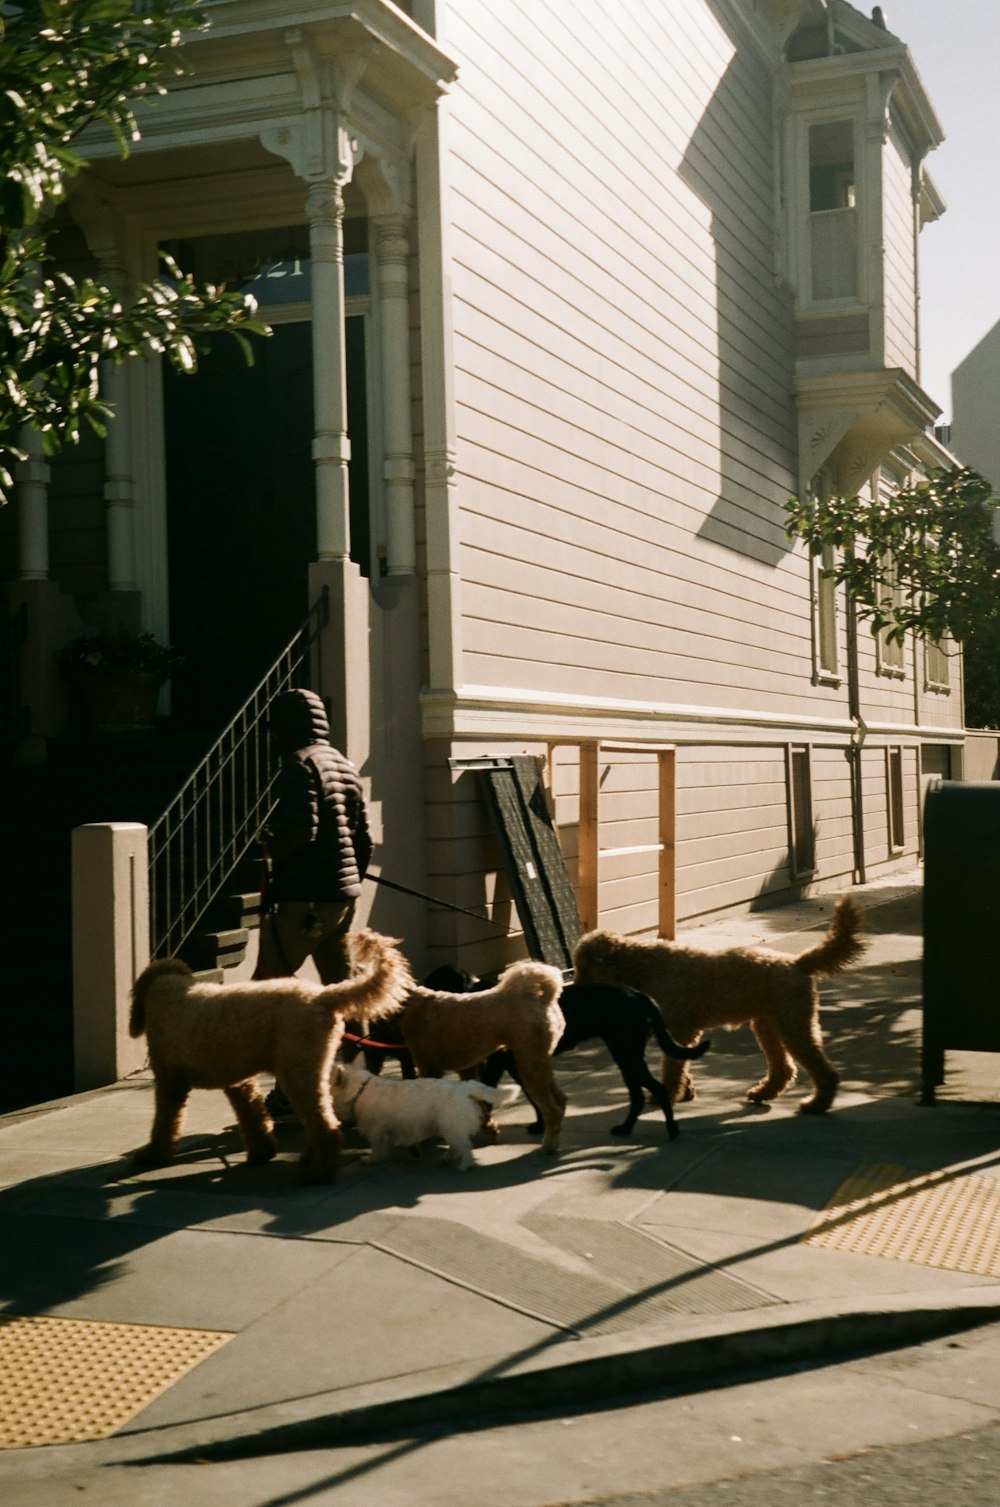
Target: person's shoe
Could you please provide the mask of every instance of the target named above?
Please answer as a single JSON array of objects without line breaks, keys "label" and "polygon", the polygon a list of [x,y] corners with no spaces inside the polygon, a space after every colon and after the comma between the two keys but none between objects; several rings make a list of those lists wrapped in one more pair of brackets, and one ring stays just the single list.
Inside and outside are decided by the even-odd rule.
[{"label": "person's shoe", "polygon": [[276,1086],[265,1098],[265,1106],[273,1120],[285,1120],[297,1118],[296,1113],[290,1101],[280,1088]]}]

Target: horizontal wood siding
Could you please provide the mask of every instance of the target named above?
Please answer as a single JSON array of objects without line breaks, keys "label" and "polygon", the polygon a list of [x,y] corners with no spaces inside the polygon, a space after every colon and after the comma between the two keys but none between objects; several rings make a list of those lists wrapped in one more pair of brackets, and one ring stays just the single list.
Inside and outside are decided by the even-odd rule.
[{"label": "horizontal wood siding", "polygon": [[[509,748],[479,744],[475,749],[433,741],[425,745],[427,893],[445,904],[428,905],[426,968],[448,963],[478,975],[494,971],[527,954],[523,934],[503,869],[502,859],[480,783],[474,770],[448,768],[448,758],[507,753]],[[545,747],[528,745],[517,751],[544,755]],[[474,912],[468,916],[448,907]]]},{"label": "horizontal wood siding", "polygon": [[813,747],[811,767],[817,874],[826,882],[840,877],[849,882],[852,874],[854,861],[854,833],[851,809],[851,784],[850,767],[844,747]]},{"label": "horizontal wood siding", "polygon": [[885,335],[885,364],[890,367],[901,367],[912,377],[916,376],[917,363],[915,225],[911,171],[903,143],[895,130],[884,148],[883,214]]},{"label": "horizontal wood siding", "polygon": [[784,747],[730,749],[679,749],[677,778],[678,918],[691,919],[725,907],[788,889],[790,885],[785,760]]},{"label": "horizontal wood siding", "polygon": [[[921,794],[918,750],[912,743],[891,745],[881,742],[875,746],[866,746],[862,754],[864,827],[866,867],[869,878],[876,876],[880,868],[917,860],[920,842],[920,810]],[[904,803],[904,844],[898,851],[890,843],[889,793],[886,746],[902,747],[902,759]]]},{"label": "horizontal wood siding", "polygon": [[449,12],[448,41],[462,68],[449,111],[463,635],[466,683],[660,701],[793,710],[818,694],[810,685],[808,570],[784,539],[782,505],[795,484],[790,306],[774,279],[770,79],[753,50],[724,33],[705,0],[674,0],[638,9],[618,0],[593,13],[512,1],[469,0]]}]

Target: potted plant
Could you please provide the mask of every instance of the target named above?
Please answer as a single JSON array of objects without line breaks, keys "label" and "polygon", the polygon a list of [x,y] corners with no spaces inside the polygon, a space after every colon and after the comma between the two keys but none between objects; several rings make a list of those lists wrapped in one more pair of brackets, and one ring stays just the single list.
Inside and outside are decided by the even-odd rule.
[{"label": "potted plant", "polygon": [[158,642],[152,633],[107,630],[77,638],[62,648],[58,657],[61,670],[82,701],[90,722],[99,732],[151,728],[160,690],[180,661],[180,656],[173,649]]}]

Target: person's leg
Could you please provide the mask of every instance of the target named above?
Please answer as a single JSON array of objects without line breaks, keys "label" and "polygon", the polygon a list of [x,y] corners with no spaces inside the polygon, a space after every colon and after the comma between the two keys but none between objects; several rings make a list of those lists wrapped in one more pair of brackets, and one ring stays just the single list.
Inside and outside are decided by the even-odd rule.
[{"label": "person's leg", "polygon": [[[262,918],[259,941],[258,959],[253,976],[257,981],[294,975],[309,956],[313,941],[307,930],[306,920],[312,908],[305,902],[288,901],[280,903]],[[277,1083],[267,1095],[265,1101],[266,1107],[273,1120],[296,1119],[293,1106],[281,1086]]]},{"label": "person's leg", "polygon": [[311,908],[306,902],[285,901],[262,917],[260,930],[258,958],[254,974],[255,979],[286,977],[295,974],[312,951],[314,940],[307,932],[305,922]]},{"label": "person's leg", "polygon": [[341,902],[316,905],[317,926],[322,928],[319,938],[310,938],[312,957],[323,984],[340,983],[350,977],[352,969],[348,946],[346,938],[354,916],[357,901],[350,899]]}]

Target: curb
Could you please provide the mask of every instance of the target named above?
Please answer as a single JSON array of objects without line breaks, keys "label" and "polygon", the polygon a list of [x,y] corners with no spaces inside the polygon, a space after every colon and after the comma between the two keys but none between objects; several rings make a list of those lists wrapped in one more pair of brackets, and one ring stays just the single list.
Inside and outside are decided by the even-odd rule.
[{"label": "curb", "polygon": [[230,1415],[162,1430],[121,1433],[97,1447],[101,1454],[129,1465],[234,1460],[319,1448],[354,1445],[462,1421],[464,1426],[492,1418],[610,1401],[663,1388],[688,1393],[735,1382],[747,1374],[908,1346],[1000,1321],[1000,1288],[982,1287],[964,1290],[942,1305],[940,1294],[891,1300],[845,1313],[819,1302],[785,1305],[775,1317],[752,1313],[718,1328],[718,1319],[682,1320],[685,1333],[679,1337],[674,1327],[630,1341],[621,1337],[559,1342],[561,1355],[554,1362],[548,1355],[445,1368],[424,1378],[423,1389],[414,1390],[408,1377],[352,1389],[352,1406],[336,1407],[336,1394],[327,1394],[307,1416],[293,1416],[296,1404],[277,1404],[252,1415]]}]

